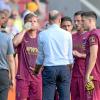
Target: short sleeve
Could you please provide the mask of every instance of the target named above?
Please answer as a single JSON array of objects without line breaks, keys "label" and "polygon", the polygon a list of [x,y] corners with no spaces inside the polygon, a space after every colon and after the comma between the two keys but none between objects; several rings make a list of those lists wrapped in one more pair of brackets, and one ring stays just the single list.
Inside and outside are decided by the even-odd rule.
[{"label": "short sleeve", "polygon": [[8,40],[8,44],[7,55],[14,54],[14,49],[12,40],[9,38]]},{"label": "short sleeve", "polygon": [[89,38],[89,44],[90,46],[94,45],[98,45],[98,37],[95,35],[91,35]]}]

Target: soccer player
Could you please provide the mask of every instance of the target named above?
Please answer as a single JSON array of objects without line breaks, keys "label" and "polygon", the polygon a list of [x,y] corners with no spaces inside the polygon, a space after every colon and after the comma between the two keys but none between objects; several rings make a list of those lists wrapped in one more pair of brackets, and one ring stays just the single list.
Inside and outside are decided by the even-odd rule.
[{"label": "soccer player", "polygon": [[85,92],[84,80],[85,72],[85,68],[86,52],[85,48],[86,40],[88,35],[89,34],[85,32],[83,26],[82,19],[81,14],[82,16],[83,11],[79,11],[75,13],[74,16],[74,20],[75,26],[77,30],[77,31],[76,33],[72,35],[73,43],[73,51],[74,59],[74,63],[72,71],[72,75],[71,86],[71,99],[74,100],[86,100],[85,97],[86,97]]},{"label": "soccer player", "polygon": [[92,11],[87,11],[89,12],[84,12],[82,15],[83,22],[84,28],[88,30],[89,31],[89,35],[86,43],[86,48],[87,52],[85,53],[87,53],[86,60],[86,68],[85,83],[88,84],[90,84],[88,83],[92,80],[90,80],[90,76],[93,76],[94,89],[90,92],[92,93],[90,95],[87,91],[87,100],[100,100],[100,29],[97,29],[96,27],[96,23],[97,15]]},{"label": "soccer player", "polygon": [[70,32],[71,33],[72,33],[73,25],[71,18],[67,16],[63,17],[61,19],[61,28],[63,28],[65,30]]},{"label": "soccer player", "polygon": [[31,13],[27,13],[24,17],[25,28],[22,32],[15,36],[15,38],[13,40],[14,45],[17,49],[18,57],[18,69],[16,77],[16,100],[42,100],[42,80],[41,73],[36,77],[32,74],[34,68],[37,56],[38,49],[37,46],[38,27],[38,20],[37,16],[30,12]]}]

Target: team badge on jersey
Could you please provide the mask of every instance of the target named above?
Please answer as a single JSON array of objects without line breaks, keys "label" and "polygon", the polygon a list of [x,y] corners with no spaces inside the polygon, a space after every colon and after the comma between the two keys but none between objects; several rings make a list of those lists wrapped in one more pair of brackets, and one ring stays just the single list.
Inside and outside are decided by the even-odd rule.
[{"label": "team badge on jersey", "polygon": [[89,39],[89,44],[92,45],[93,45],[97,43],[97,37],[95,36],[90,36]]}]

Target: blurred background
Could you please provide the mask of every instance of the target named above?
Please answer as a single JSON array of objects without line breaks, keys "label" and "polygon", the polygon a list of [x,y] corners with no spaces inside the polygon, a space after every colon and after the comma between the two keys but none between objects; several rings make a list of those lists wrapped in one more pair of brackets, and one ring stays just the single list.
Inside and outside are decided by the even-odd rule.
[{"label": "blurred background", "polygon": [[[48,10],[57,9],[55,10],[60,10],[61,11],[63,15],[67,15],[68,16],[73,17],[74,12],[78,11],[79,10],[91,10],[95,11],[98,16],[98,19],[97,24],[100,25],[99,21],[100,23],[100,0],[40,0],[40,2],[45,1],[46,5],[47,3],[48,9]],[[19,0],[20,2],[19,3],[20,9],[21,7],[20,11],[21,13],[24,8],[25,4],[26,3],[30,1],[33,1],[31,0]]]}]

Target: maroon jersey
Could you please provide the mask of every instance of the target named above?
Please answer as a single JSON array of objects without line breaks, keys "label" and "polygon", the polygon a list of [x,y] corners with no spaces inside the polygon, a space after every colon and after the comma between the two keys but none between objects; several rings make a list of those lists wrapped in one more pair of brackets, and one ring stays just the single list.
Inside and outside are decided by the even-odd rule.
[{"label": "maroon jersey", "polygon": [[37,37],[35,38],[30,38],[27,32],[24,37],[22,42],[21,43],[17,48],[18,56],[18,61],[19,59],[18,63],[18,67],[17,76],[16,78],[24,79],[28,79],[27,80],[31,78],[30,76],[32,76],[32,68],[34,68],[36,62],[37,52],[38,52],[37,45]]},{"label": "maroon jersey", "polygon": [[94,80],[96,80],[100,81],[100,29],[95,29],[89,32],[90,34],[87,40],[86,47],[86,52],[87,50],[86,54],[87,52],[86,62],[86,66],[88,66],[89,59],[90,55],[90,47],[93,45],[98,45],[98,50],[96,62],[91,74],[92,76],[93,74]]},{"label": "maroon jersey", "polygon": [[[86,33],[79,33],[73,34],[72,38],[73,40],[73,50],[76,50],[80,53],[86,53],[85,44],[86,46],[86,41],[88,36],[88,32],[84,32]],[[84,77],[85,73],[85,59],[83,58],[74,57],[74,63],[72,75],[74,77]]]}]

